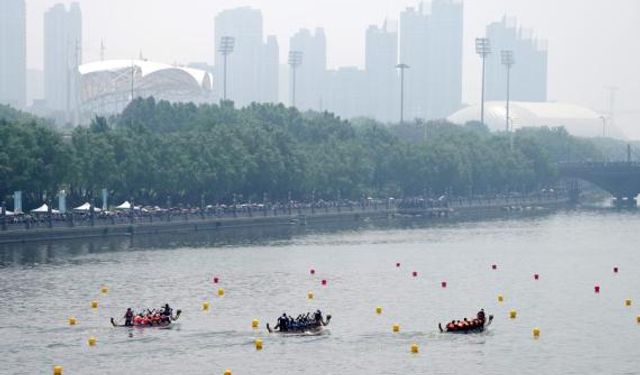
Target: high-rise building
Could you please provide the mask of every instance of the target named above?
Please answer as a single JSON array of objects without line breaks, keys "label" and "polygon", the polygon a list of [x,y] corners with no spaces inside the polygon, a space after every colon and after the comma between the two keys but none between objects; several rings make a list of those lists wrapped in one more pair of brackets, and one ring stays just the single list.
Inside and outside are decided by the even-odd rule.
[{"label": "high-rise building", "polygon": [[217,82],[215,90],[218,98],[222,99],[223,95],[224,69],[223,56],[220,52],[220,45],[223,37],[233,37],[233,50],[227,57],[227,99],[233,101],[238,106],[242,107],[254,102],[277,102],[277,88],[273,86],[277,79],[277,70],[278,46],[275,37],[268,37],[266,44],[263,39],[263,21],[261,11],[247,7],[241,7],[222,11],[215,17],[215,45],[216,49],[215,66],[215,75]]},{"label": "high-rise building", "polygon": [[79,75],[78,68],[82,62],[82,17],[80,8],[78,3],[72,3],[68,9],[62,4],[56,4],[45,13],[44,18],[44,78],[45,104],[48,109],[57,112],[66,112],[66,122],[78,117],[73,115],[79,108]]},{"label": "high-rise building", "polygon": [[386,22],[382,27],[370,26],[366,32],[365,55],[365,67],[366,83],[362,89],[366,90],[367,99],[365,103],[363,114],[381,121],[396,121],[399,115],[398,98],[399,81],[396,66],[398,62],[398,40],[397,31]]},{"label": "high-rise building", "polygon": [[488,57],[486,63],[486,100],[506,100],[506,82],[507,74],[506,69],[501,62],[501,50],[512,50],[515,62],[510,71],[510,99],[516,101],[543,102],[547,101],[547,51],[545,43],[539,41],[532,37],[530,32],[526,32],[517,27],[514,19],[510,19],[505,16],[500,22],[496,22],[487,26],[486,37],[490,40],[492,52]]},{"label": "high-rise building", "polygon": [[368,99],[366,81],[367,76],[365,71],[361,70],[356,67],[341,67],[340,69],[327,71],[325,75],[325,84],[327,95],[325,95],[323,104],[327,110],[347,119],[365,115],[363,109],[367,105]]},{"label": "high-rise building", "polygon": [[415,118],[430,119],[443,118],[457,110],[461,106],[462,86],[462,58],[463,6],[459,0],[433,0],[430,9],[424,9],[423,3],[417,8],[407,8],[400,16],[400,54],[399,61],[410,66],[405,72],[405,118],[410,119]]},{"label": "high-rise building", "polygon": [[313,34],[307,29],[302,29],[295,34],[290,39],[290,51],[298,51],[302,53],[302,61],[296,72],[296,96],[295,100],[297,108],[301,110],[322,110],[326,107],[323,93],[326,89],[326,40],[323,28],[317,28]]},{"label": "high-rise building", "polygon": [[19,108],[25,106],[26,96],[26,45],[25,0],[0,0],[0,104],[7,104]]}]

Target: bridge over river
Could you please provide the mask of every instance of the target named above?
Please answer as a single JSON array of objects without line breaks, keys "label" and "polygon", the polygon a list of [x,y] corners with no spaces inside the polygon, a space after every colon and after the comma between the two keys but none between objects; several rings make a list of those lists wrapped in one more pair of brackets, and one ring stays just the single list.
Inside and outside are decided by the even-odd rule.
[{"label": "bridge over river", "polygon": [[581,179],[589,182],[605,190],[615,197],[617,205],[626,206],[633,206],[637,205],[636,198],[640,193],[640,162],[625,161],[627,162],[584,162],[562,163],[558,165],[558,169],[560,177]]}]

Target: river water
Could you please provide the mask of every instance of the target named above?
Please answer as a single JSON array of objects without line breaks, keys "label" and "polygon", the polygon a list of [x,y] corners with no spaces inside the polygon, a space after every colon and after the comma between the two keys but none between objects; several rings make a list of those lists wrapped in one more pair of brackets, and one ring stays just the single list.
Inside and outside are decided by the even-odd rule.
[{"label": "river water", "polygon": [[[204,233],[141,238],[116,238],[0,247],[0,374],[50,374],[54,365],[64,366],[64,374],[222,374],[227,368],[238,374],[640,374],[640,324],[635,323],[640,311],[640,213],[608,210],[589,210],[469,222],[399,222],[361,225],[351,228],[307,228],[293,227],[228,234]],[[315,337],[280,337],[267,334],[263,325],[285,311],[292,315],[317,309],[333,315],[329,334]],[[109,316],[121,317],[126,307],[158,306],[167,302],[183,310],[183,315],[172,329],[130,329],[110,327]],[[439,335],[436,323],[473,315],[482,307],[496,318],[486,333],[470,335]],[[253,339],[262,337],[265,349],[256,352]],[[78,324],[72,327],[66,323],[69,316],[77,316]],[[540,327],[541,338],[532,339],[532,328]],[[420,354],[410,354],[411,344],[419,344]],[[251,329],[252,319],[260,319],[260,330]],[[211,301],[208,313],[201,310],[202,301]],[[98,339],[95,347],[86,345],[90,335]],[[510,309],[517,310],[517,319],[508,319]],[[100,303],[96,311],[89,307],[93,299]],[[400,324],[400,333],[392,333],[392,324]],[[110,289],[106,296],[99,292],[104,284]],[[626,297],[634,300],[631,307],[624,306]],[[595,284],[601,285],[601,294],[594,294]],[[216,295],[220,286],[226,291],[223,297]],[[497,302],[497,294],[504,294],[504,303]],[[312,301],[306,298],[310,290],[316,295]],[[376,305],[384,308],[381,315],[375,313]],[[219,285],[212,284],[213,276],[220,277]]]}]

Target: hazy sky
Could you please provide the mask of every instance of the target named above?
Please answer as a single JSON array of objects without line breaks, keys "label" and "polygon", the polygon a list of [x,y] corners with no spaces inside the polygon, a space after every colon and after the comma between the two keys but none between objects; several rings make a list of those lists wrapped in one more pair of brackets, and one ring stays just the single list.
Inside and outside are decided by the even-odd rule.
[{"label": "hazy sky", "polygon": [[[385,18],[396,19],[401,10],[419,2],[406,0],[108,0],[79,0],[83,13],[84,43],[84,62],[99,60],[100,40],[104,39],[107,48],[106,58],[136,58],[140,50],[147,59],[180,64],[197,61],[214,62],[213,19],[220,10],[241,6],[249,6],[263,10],[265,34],[277,34],[283,58],[287,52],[289,36],[302,27],[324,27],[327,35],[329,67],[364,64],[364,35],[367,25],[382,22]],[[627,135],[640,140],[640,40],[640,0],[465,0],[463,101],[470,103],[479,101],[480,65],[474,50],[474,38],[483,34],[486,24],[498,20],[505,14],[516,17],[519,24],[534,31],[535,35],[549,42],[549,100],[585,105],[596,110],[608,109],[606,86],[619,86],[616,103],[618,124]],[[28,64],[30,68],[42,68],[43,14],[51,5],[69,0],[27,0]]]}]

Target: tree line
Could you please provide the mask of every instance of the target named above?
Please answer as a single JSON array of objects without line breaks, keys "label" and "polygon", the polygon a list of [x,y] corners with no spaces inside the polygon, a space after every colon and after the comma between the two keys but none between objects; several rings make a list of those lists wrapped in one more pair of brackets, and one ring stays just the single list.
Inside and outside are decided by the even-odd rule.
[{"label": "tree line", "polygon": [[518,130],[512,137],[505,133],[492,133],[479,122],[460,126],[444,122],[413,122],[402,124],[383,124],[368,119],[344,120],[328,112],[303,112],[281,105],[255,104],[237,110],[230,102],[202,105],[170,103],[149,98],[134,100],[121,114],[108,118],[96,117],[89,126],[76,128],[64,135],[43,120],[0,106],[0,197],[8,201],[13,191],[21,190],[28,202],[39,205],[44,197],[53,197],[62,188],[77,202],[98,196],[102,188],[108,189],[113,200],[122,200],[132,198],[141,203],[163,205],[168,201],[197,205],[203,202],[229,202],[233,199],[258,201],[267,200],[354,199],[369,196],[474,195],[532,191],[554,183],[556,179],[556,163],[565,160],[601,160],[603,154],[591,141],[570,136],[563,128],[526,128]]}]

